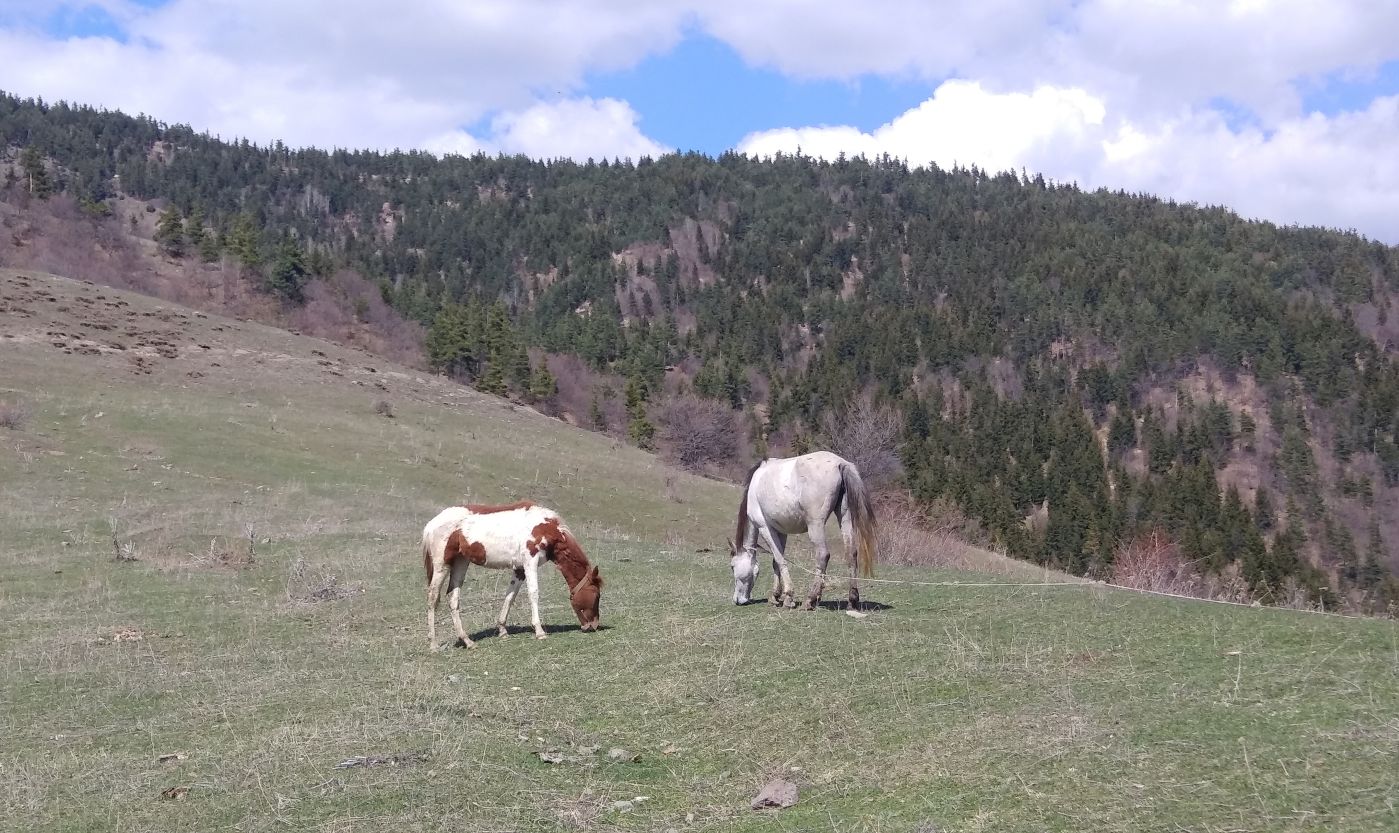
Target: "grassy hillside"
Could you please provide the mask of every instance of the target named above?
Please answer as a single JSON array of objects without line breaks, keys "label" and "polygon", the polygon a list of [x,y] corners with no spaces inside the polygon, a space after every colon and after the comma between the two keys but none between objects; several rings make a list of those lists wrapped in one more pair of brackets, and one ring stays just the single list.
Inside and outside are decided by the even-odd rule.
[{"label": "grassy hillside", "polygon": [[[1393,830],[1399,821],[1399,630],[1394,623],[1163,600],[1091,587],[1038,587],[959,572],[879,570],[882,580],[1003,582],[990,587],[871,586],[868,618],[733,606],[719,553],[737,494],[732,487],[671,472],[641,452],[355,351],[74,281],[0,271],[0,398],[10,415],[0,433],[0,794],[0,828],[23,830],[987,830]],[[443,503],[529,496],[561,509],[607,577],[602,634],[577,633],[559,578],[546,576],[543,609],[551,640],[484,638],[478,651],[425,652],[418,528]],[[502,573],[471,573],[462,608],[473,633],[487,629],[506,583]],[[779,773],[800,785],[801,803],[780,813],[756,814],[746,806],[763,782]],[[353,756],[381,756],[392,763],[336,769]]]}]

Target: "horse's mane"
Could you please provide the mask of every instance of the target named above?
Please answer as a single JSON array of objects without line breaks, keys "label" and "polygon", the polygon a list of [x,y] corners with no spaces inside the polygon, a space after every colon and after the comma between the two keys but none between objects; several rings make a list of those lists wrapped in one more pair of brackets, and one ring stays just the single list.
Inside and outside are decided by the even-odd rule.
[{"label": "horse's mane", "polygon": [[735,537],[733,541],[734,547],[741,548],[745,540],[748,522],[747,500],[753,477],[764,461],[758,461],[748,472],[744,482],[744,491],[738,509]]},{"label": "horse's mane", "polygon": [[[557,518],[548,518],[532,529],[532,541],[547,547],[546,557],[554,562],[563,575],[568,586],[572,589],[587,576],[591,565],[581,546],[566,527],[561,524]],[[602,580],[599,574],[596,579],[596,586],[601,590]]]},{"label": "horse's mane", "polygon": [[464,507],[474,514],[491,514],[533,508],[536,504],[528,500],[522,500],[514,503],[498,505],[482,504],[464,504]]}]

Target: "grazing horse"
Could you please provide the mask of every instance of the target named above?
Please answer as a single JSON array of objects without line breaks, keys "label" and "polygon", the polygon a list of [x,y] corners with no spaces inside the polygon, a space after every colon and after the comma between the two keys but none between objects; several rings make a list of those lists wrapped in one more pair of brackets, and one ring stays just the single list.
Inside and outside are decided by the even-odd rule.
[{"label": "grazing horse", "polygon": [[856,569],[865,576],[871,575],[876,546],[876,524],[868,493],[855,465],[830,452],[816,452],[793,458],[764,460],[750,471],[738,510],[735,540],[729,542],[734,582],[733,602],[738,605],[748,603],[759,571],[756,547],[760,543],[773,554],[774,583],[769,602],[793,607],[793,585],[784,555],[787,535],[806,532],[816,549],[816,578],[802,609],[813,609],[819,604],[830,554],[825,538],[824,524],[832,512],[837,515],[850,567],[849,601],[852,607],[858,608],[860,600]]},{"label": "grazing horse", "polygon": [[525,501],[503,506],[469,505],[448,507],[423,528],[422,547],[427,580],[427,624],[430,650],[436,651],[435,618],[444,582],[447,586],[453,628],[462,645],[469,648],[476,647],[463,628],[459,610],[460,588],[469,564],[495,569],[514,570],[497,622],[499,636],[507,637],[506,618],[522,582],[528,590],[533,628],[537,639],[547,638],[540,621],[538,602],[538,571],[544,561],[554,561],[570,588],[570,601],[584,632],[598,630],[600,594],[603,583],[596,566],[591,566],[583,550],[555,511]]}]

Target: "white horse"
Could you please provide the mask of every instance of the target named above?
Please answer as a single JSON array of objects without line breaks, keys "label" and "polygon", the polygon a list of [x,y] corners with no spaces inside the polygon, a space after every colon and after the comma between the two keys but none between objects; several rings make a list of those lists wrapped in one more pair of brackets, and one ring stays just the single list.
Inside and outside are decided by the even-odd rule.
[{"label": "white horse", "polygon": [[773,554],[774,583],[769,602],[793,607],[793,586],[784,553],[787,535],[806,532],[816,549],[816,577],[802,609],[812,609],[819,604],[830,554],[824,535],[824,523],[833,512],[837,515],[850,567],[849,603],[858,609],[860,598],[856,570],[866,576],[871,576],[876,547],[876,523],[866,488],[854,464],[830,452],[815,452],[797,457],[762,461],[750,472],[738,511],[735,541],[729,541],[734,585],[733,600],[738,606],[749,602],[759,570],[756,548],[760,543]]},{"label": "white horse", "polygon": [[471,505],[447,507],[423,529],[422,548],[427,580],[427,619],[429,650],[438,651],[435,635],[435,618],[443,585],[447,585],[452,623],[459,641],[467,648],[476,647],[463,628],[459,610],[460,588],[469,563],[493,569],[511,569],[514,573],[497,620],[499,636],[507,637],[506,618],[522,582],[526,586],[530,600],[532,623],[536,638],[546,639],[538,608],[538,570],[544,561],[554,561],[570,588],[570,602],[584,632],[598,630],[600,595],[603,583],[597,568],[591,565],[581,547],[555,511],[524,501],[504,506]]}]

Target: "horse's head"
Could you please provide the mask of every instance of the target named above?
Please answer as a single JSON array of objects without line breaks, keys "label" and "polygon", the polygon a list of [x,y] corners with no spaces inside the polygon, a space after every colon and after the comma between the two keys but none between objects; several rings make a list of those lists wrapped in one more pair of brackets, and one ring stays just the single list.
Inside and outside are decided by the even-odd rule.
[{"label": "horse's head", "polygon": [[600,623],[599,609],[600,605],[600,596],[603,585],[603,581],[596,566],[592,566],[571,592],[570,602],[579,620],[582,632],[596,631]]},{"label": "horse's head", "polygon": [[733,596],[733,600],[736,605],[746,604],[751,598],[753,588],[759,573],[759,563],[755,550],[748,548],[738,549],[731,539],[728,543],[731,555],[730,562],[735,584]]}]

